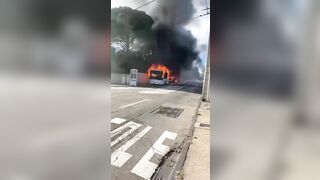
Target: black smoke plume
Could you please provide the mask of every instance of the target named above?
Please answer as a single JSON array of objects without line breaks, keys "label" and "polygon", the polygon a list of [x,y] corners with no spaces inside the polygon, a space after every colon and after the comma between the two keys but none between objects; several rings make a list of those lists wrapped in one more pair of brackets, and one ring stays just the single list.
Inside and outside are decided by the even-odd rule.
[{"label": "black smoke plume", "polygon": [[156,45],[156,49],[154,52],[153,63],[157,63],[164,64],[172,70],[174,75],[179,76],[182,69],[191,70],[193,67],[197,73],[198,69],[193,66],[192,65],[194,61],[198,61],[199,57],[199,54],[196,50],[196,40],[193,36],[190,31],[186,30],[183,26],[190,21],[193,16],[194,12],[194,8],[191,0],[163,0],[158,2],[159,4],[155,9],[154,14],[152,15],[155,22],[153,26],[153,30],[155,35]]},{"label": "black smoke plume", "polygon": [[153,59],[154,63],[160,63],[164,64],[173,70],[173,74],[179,75],[181,69],[188,69],[192,68],[192,62],[198,58],[198,52],[194,49],[196,49],[196,39],[192,36],[190,32],[185,30],[186,29],[175,27],[177,28],[170,27],[166,25],[160,25],[154,30],[155,32],[157,47],[155,53],[155,55]]}]

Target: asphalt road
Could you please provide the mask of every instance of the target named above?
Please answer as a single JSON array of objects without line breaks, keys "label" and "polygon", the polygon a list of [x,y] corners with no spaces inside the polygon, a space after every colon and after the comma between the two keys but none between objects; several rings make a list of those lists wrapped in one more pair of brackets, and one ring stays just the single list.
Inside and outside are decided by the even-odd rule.
[{"label": "asphalt road", "polygon": [[166,154],[170,152],[170,149],[177,147],[181,144],[186,137],[188,129],[191,127],[193,117],[197,109],[200,97],[201,87],[187,87],[177,86],[155,87],[134,87],[112,86],[111,89],[111,163],[111,180],[137,180],[150,179]]}]

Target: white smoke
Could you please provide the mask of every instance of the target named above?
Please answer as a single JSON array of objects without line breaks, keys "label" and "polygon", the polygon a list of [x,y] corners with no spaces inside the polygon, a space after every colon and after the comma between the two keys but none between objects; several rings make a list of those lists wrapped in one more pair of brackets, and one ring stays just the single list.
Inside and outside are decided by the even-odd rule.
[{"label": "white smoke", "polygon": [[192,64],[193,69],[194,69],[198,72],[198,76],[201,80],[203,77],[205,68],[201,60],[199,59],[195,60],[194,60]]}]

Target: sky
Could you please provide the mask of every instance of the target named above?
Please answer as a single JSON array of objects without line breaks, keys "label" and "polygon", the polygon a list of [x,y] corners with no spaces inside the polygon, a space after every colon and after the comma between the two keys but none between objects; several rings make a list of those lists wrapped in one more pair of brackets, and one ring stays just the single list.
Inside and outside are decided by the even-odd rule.
[{"label": "sky", "polygon": [[[210,26],[210,16],[208,15],[200,17],[199,16],[206,13],[203,9],[207,8],[205,7],[206,0],[193,0],[193,4],[195,9],[194,18],[189,21],[189,23],[184,26],[187,30],[190,30],[193,35],[197,40],[197,48],[200,52],[199,56],[205,65],[207,54],[207,49],[209,40]],[[136,8],[146,3],[152,1],[150,0],[111,0],[111,8],[123,6],[131,7],[132,8]],[[162,1],[161,0],[157,0],[139,9],[141,11],[145,11],[147,15],[151,15],[151,13],[156,6],[158,1]],[[207,0],[208,6],[209,8],[210,6],[210,2],[211,1]]]}]

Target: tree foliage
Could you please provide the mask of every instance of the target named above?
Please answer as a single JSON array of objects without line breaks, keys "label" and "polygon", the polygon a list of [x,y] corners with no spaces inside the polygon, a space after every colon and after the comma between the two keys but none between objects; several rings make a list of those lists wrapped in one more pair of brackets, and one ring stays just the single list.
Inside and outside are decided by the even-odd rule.
[{"label": "tree foliage", "polygon": [[134,49],[134,45],[144,45],[150,46],[153,42],[153,33],[151,27],[154,22],[151,17],[146,14],[142,11],[134,10],[128,7],[121,7],[117,8],[113,8],[111,12],[111,20],[112,26],[111,30],[112,40],[117,49],[127,52]]},{"label": "tree foliage", "polygon": [[128,7],[121,7],[117,8],[113,8],[111,12],[111,29],[112,51],[112,71],[115,72],[127,73],[132,68],[136,68],[140,71],[144,71],[150,65],[149,60],[152,54],[152,50],[155,44],[155,41],[152,29],[152,26],[154,22],[151,17],[146,14],[142,11],[134,10]]}]

